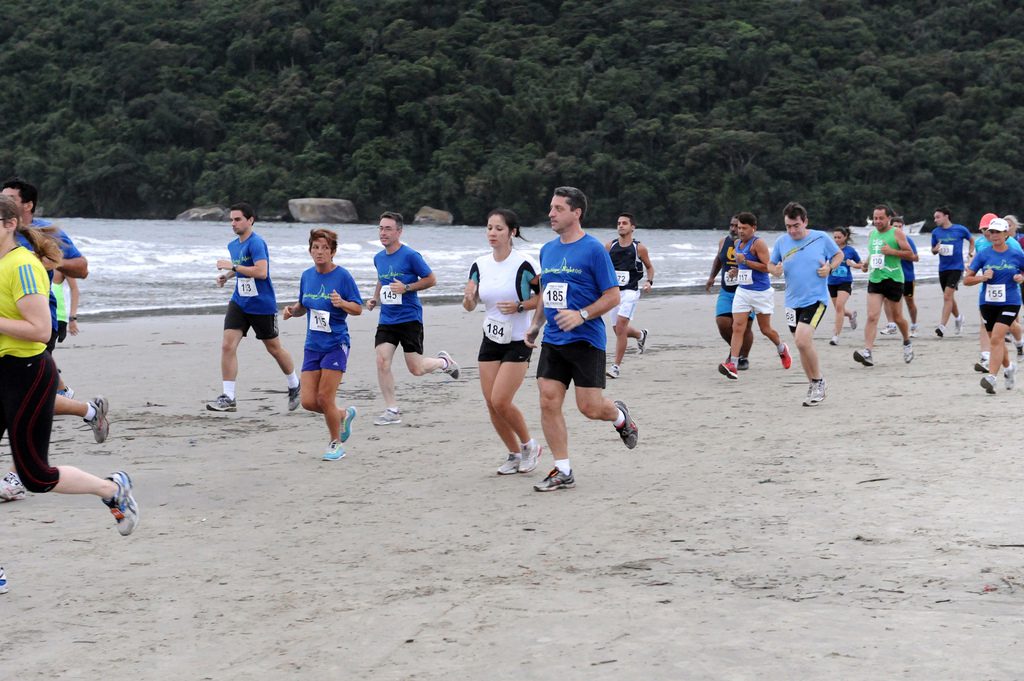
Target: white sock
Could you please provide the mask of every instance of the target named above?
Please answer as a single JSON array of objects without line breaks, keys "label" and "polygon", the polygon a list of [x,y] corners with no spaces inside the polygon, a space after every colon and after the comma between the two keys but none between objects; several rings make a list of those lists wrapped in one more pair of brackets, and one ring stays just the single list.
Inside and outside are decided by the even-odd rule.
[{"label": "white sock", "polygon": [[300,383],[297,375],[294,370],[292,373],[287,376],[287,383],[289,389],[293,389],[299,387]]},{"label": "white sock", "polygon": [[84,421],[88,422],[92,420],[96,417],[96,410],[94,405],[90,401],[87,405],[87,412],[83,419]]},{"label": "white sock", "polygon": [[527,449],[531,449],[535,447],[536,443],[535,439],[531,438],[528,442],[524,443],[523,446],[524,450]]},{"label": "white sock", "polygon": [[785,351],[786,347],[784,343],[781,343],[777,345],[777,350],[780,355]]},{"label": "white sock", "polygon": [[445,358],[441,356],[442,365],[441,370],[443,371],[447,371],[450,365],[449,361]]},{"label": "white sock", "polygon": [[566,459],[556,459],[555,462],[556,468],[562,473],[566,475],[571,474],[571,468],[570,461],[567,457]]},{"label": "white sock", "polygon": [[385,409],[395,414],[399,414],[400,410],[398,406],[389,406]]},{"label": "white sock", "polygon": [[734,364],[734,365],[738,363],[739,357],[737,356],[730,356],[730,363]]},{"label": "white sock", "polygon": [[516,460],[521,460],[522,456],[522,452],[509,452],[509,456],[513,456]]},{"label": "white sock", "polygon": [[622,427],[625,422],[625,415],[622,410],[617,408],[618,415],[614,422],[614,425],[617,429]]},{"label": "white sock", "polygon": [[223,394],[227,395],[230,399],[234,400],[236,396],[236,381],[223,381]]},{"label": "white sock", "polygon": [[990,358],[990,352],[986,351],[980,353],[981,358],[983,362],[987,362]]}]

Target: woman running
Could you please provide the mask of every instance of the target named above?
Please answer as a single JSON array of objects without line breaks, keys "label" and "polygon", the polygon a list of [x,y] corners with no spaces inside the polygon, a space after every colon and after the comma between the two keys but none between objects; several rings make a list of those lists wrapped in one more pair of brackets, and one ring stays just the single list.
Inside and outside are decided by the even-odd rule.
[{"label": "woman running", "polygon": [[849,318],[851,330],[855,330],[857,326],[857,311],[846,311],[846,304],[852,292],[852,283],[853,279],[851,268],[862,263],[858,252],[850,243],[851,239],[849,227],[841,226],[833,229],[833,238],[836,244],[844,253],[843,262],[829,276],[827,282],[829,293],[835,308],[835,318],[834,333],[830,341],[830,345],[838,345],[844,319]]},{"label": "woman running", "polygon": [[309,249],[314,265],[301,274],[298,302],[283,309],[283,319],[304,316],[308,319],[300,386],[301,404],[305,410],[323,414],[331,438],[323,458],[329,462],[346,456],[342,444],[350,438],[352,422],[358,413],[354,406],[348,406],[343,417],[336,404],[336,393],[346,370],[350,349],[347,316],[362,314],[362,299],[352,276],[346,269],[335,264],[333,258],[337,250],[338,238],[335,232],[325,229],[312,229],[309,238]]},{"label": "woman running", "polygon": [[540,271],[535,259],[513,250],[512,241],[514,237],[522,238],[516,213],[506,209],[495,209],[488,214],[486,232],[493,253],[479,257],[471,267],[464,293],[463,306],[467,311],[473,311],[481,301],[486,309],[481,346],[478,355],[480,383],[492,423],[499,437],[508,449],[507,459],[496,472],[500,475],[531,472],[537,467],[542,448],[530,435],[523,415],[512,401],[524,378],[532,352],[523,340],[531,322],[531,311],[537,307],[539,290],[534,282]]},{"label": "woman running", "polygon": [[[49,307],[49,278],[41,260],[51,266],[59,266],[62,257],[59,245],[35,229],[19,225],[17,204],[7,196],[0,196],[0,435],[7,431],[16,470],[27,490],[36,493],[92,494],[101,498],[115,517],[120,534],[129,536],[138,524],[139,512],[131,491],[133,485],[128,474],[120,470],[104,480],[72,466],[49,466],[48,455],[58,375],[55,364],[45,349],[52,330]],[[14,236],[17,231],[33,246],[35,254],[17,244]]]},{"label": "woman running", "polygon": [[1014,389],[1016,364],[1011,362],[1004,346],[1004,338],[1017,317],[1022,303],[1020,283],[1024,281],[1024,253],[1010,248],[1007,243],[1008,225],[1005,220],[997,217],[990,220],[984,231],[991,246],[977,253],[966,271],[964,282],[968,287],[982,282],[980,311],[990,340],[990,357],[987,372],[980,381],[981,387],[990,394],[994,394],[997,380],[996,375],[1002,366],[1006,390]]}]

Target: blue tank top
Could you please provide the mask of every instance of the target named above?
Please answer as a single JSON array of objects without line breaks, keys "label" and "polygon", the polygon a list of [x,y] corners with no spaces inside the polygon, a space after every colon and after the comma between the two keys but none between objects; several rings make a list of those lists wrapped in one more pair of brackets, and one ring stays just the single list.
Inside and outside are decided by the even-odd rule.
[{"label": "blue tank top", "polygon": [[[751,290],[760,291],[767,290],[770,286],[770,278],[768,273],[755,270],[742,264],[737,267],[741,272],[745,270],[752,271],[752,284],[741,284],[740,288]],[[753,244],[760,238],[757,236],[753,236],[745,247],[741,247],[739,242],[735,243],[736,252],[742,254],[748,259],[754,262],[761,262],[752,251]]]}]

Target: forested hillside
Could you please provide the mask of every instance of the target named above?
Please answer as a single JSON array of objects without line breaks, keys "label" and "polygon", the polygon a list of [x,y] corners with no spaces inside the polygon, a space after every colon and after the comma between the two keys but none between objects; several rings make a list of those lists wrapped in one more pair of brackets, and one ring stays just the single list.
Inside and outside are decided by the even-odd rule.
[{"label": "forested hillside", "polygon": [[719,227],[734,210],[753,209],[774,224],[788,199],[804,201],[817,224],[860,222],[877,201],[891,202],[911,220],[924,218],[940,202],[954,206],[954,218],[967,222],[986,210],[1024,212],[1024,11],[1013,1],[587,0],[247,0],[34,0],[28,3],[0,0],[0,69],[5,77],[0,175],[18,174],[40,185],[49,214],[114,217],[169,217],[192,205],[249,199],[266,215],[283,214],[288,197],[329,196],[353,199],[364,220],[389,207],[410,214],[423,203],[450,210],[459,222],[480,223],[491,206],[510,206],[531,222],[543,219],[553,185],[579,185],[593,200],[589,224],[611,225],[617,210],[632,210],[642,226]]}]

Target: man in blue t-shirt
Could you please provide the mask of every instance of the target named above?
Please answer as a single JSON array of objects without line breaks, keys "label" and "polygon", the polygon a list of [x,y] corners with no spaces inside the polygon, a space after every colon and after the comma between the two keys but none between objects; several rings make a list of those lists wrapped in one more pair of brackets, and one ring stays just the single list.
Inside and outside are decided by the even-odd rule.
[{"label": "man in blue t-shirt", "polygon": [[300,403],[299,379],[295,372],[292,357],[279,340],[276,299],[270,275],[269,252],[265,241],[253,231],[255,212],[248,203],[241,202],[229,206],[231,227],[237,238],[227,245],[231,259],[218,259],[216,265],[219,270],[225,270],[216,279],[218,286],[223,287],[229,278],[235,277],[235,286],[225,317],[221,360],[223,392],[216,400],[207,403],[207,410],[223,412],[236,412],[236,380],[238,371],[237,348],[250,328],[254,330],[256,338],[263,341],[266,348],[287,378],[288,398],[288,411],[294,411]]},{"label": "man in blue t-shirt", "polygon": [[949,207],[938,207],[934,212],[933,218],[936,225],[931,234],[931,253],[939,255],[939,280],[943,293],[943,306],[939,325],[935,328],[935,334],[941,338],[946,334],[946,325],[951,313],[954,318],[956,335],[961,334],[965,318],[959,311],[955,297],[955,293],[964,270],[963,245],[965,241],[969,243],[969,257],[974,258],[974,238],[965,226],[951,223],[951,213]]},{"label": "man in blue t-shirt", "polygon": [[377,273],[377,283],[373,296],[367,303],[367,309],[372,311],[379,305],[381,310],[375,338],[376,365],[379,385],[385,402],[385,410],[373,423],[379,426],[401,424],[401,413],[397,403],[394,378],[391,367],[398,345],[402,346],[407,367],[413,376],[421,376],[440,370],[457,379],[460,374],[459,366],[446,351],[440,351],[436,357],[423,357],[424,330],[422,308],[417,293],[436,285],[436,277],[419,252],[401,243],[404,223],[402,214],[395,212],[384,212],[379,219],[379,238],[384,249],[374,256],[374,263]]},{"label": "man in blue t-shirt", "polygon": [[568,437],[562,406],[570,383],[575,383],[575,398],[579,411],[589,419],[613,422],[626,446],[631,449],[636,446],[639,431],[624,402],[605,399],[606,330],[602,315],[617,307],[620,301],[619,287],[610,256],[600,241],[584,232],[581,222],[587,207],[586,195],[576,187],[556,187],[550,204],[549,217],[552,229],[558,236],[544,245],[540,253],[540,275],[541,301],[524,341],[530,347],[536,347],[540,331],[546,325],[537,373],[543,430],[556,466],[534,489],[541,492],[575,487],[568,451]]},{"label": "man in blue t-shirt", "polygon": [[772,249],[768,271],[775,277],[785,275],[785,317],[801,357],[801,364],[810,383],[803,406],[816,406],[826,397],[826,386],[813,343],[814,331],[825,313],[829,296],[827,281],[829,274],[844,261],[844,254],[829,235],[822,231],[809,229],[806,209],[799,203],[791,202],[783,210],[787,233],[776,240]]}]

